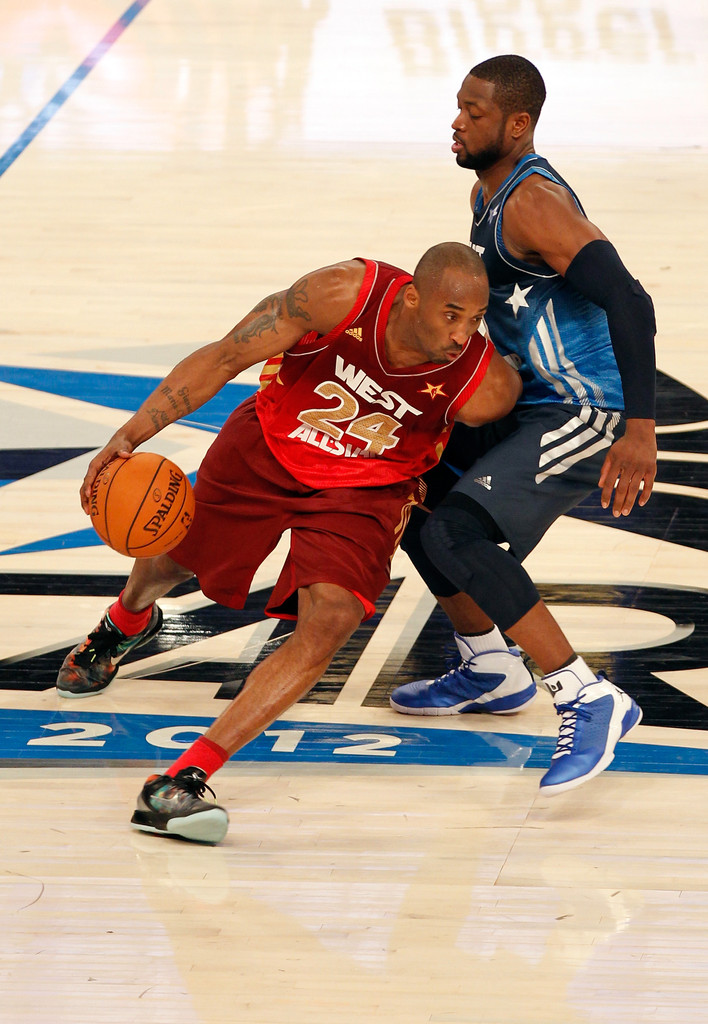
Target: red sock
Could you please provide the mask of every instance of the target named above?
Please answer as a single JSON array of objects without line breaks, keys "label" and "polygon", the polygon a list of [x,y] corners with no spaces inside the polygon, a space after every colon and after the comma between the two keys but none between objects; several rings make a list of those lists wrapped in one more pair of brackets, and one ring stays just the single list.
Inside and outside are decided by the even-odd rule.
[{"label": "red sock", "polygon": [[222,747],[205,737],[201,737],[194,742],[190,748],[183,753],[165,773],[173,777],[181,770],[188,767],[197,767],[206,772],[208,778],[218,770],[229,759],[229,755]]},{"label": "red sock", "polygon": [[125,591],[122,591],[119,597],[109,609],[110,619],[117,628],[127,636],[132,636],[143,631],[151,620],[154,602],[145,609],[138,612],[132,612],[125,608],[122,598]]}]

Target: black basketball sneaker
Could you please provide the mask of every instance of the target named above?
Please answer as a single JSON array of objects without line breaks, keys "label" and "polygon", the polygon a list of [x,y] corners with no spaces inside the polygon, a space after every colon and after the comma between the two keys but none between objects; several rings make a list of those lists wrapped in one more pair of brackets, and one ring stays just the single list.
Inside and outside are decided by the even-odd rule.
[{"label": "black basketball sneaker", "polygon": [[107,610],[98,625],[83,642],[76,646],[65,658],[58,675],[56,685],[58,695],[67,698],[77,698],[86,697],[104,690],[116,675],[120,661],[132,650],[146,643],[160,630],[163,620],[160,608],[155,603],[150,621],[144,630],[137,634],[129,636],[125,634],[114,625]]},{"label": "black basketball sneaker", "polygon": [[138,829],[171,837],[207,843],[217,843],[225,837],[228,827],[228,814],[224,808],[203,798],[206,789],[215,797],[214,793],[206,783],[207,775],[201,768],[187,767],[178,772],[174,777],[167,775],[154,775],[148,778],[138,798],[137,807],[131,819],[131,824]]}]

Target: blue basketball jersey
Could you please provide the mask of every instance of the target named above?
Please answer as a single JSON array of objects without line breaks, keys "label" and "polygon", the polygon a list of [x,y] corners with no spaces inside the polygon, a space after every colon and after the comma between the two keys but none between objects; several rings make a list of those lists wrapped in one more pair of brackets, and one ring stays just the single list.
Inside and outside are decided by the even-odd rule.
[{"label": "blue basketball jersey", "polygon": [[497,348],[520,372],[524,386],[520,405],[559,403],[624,410],[622,386],[610,338],[605,312],[569,285],[562,276],[545,263],[536,265],[519,260],[510,254],[502,240],[502,223],[505,203],[517,185],[532,174],[537,174],[566,188],[584,215],[580,201],[570,187],[541,156],[529,153],[516,167],[485,206],[481,189],[476,198],[470,244],[481,254],[490,282],[490,303],[485,319],[492,340]]}]

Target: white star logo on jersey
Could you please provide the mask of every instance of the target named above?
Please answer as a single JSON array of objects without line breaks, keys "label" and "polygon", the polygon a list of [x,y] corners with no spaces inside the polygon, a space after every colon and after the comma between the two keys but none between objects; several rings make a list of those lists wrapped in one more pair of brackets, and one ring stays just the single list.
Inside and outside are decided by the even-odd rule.
[{"label": "white star logo on jersey", "polygon": [[516,319],[520,307],[524,307],[528,308],[528,304],[526,300],[526,296],[531,290],[533,286],[523,289],[520,288],[517,281],[514,286],[514,291],[510,297],[506,300],[506,304],[511,305]]},{"label": "white star logo on jersey", "polygon": [[490,209],[490,219],[495,218],[499,210],[499,206],[498,205]]}]

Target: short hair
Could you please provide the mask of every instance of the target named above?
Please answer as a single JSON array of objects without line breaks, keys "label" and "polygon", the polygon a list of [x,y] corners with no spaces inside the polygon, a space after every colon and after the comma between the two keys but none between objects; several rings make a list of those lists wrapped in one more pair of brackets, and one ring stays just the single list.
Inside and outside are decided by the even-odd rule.
[{"label": "short hair", "polygon": [[517,55],[509,54],[492,57],[471,68],[470,75],[494,84],[494,101],[500,108],[505,117],[514,112],[528,112],[534,127],[538,120],[546,95],[545,85],[542,76],[536,67],[525,58]]},{"label": "short hair", "polygon": [[473,277],[486,277],[486,271],[482,260],[478,253],[467,244],[456,242],[441,242],[428,249],[419,260],[413,273],[413,284],[419,291],[422,286],[428,285],[435,286],[442,280],[444,272],[449,268],[460,269],[467,272]]}]

